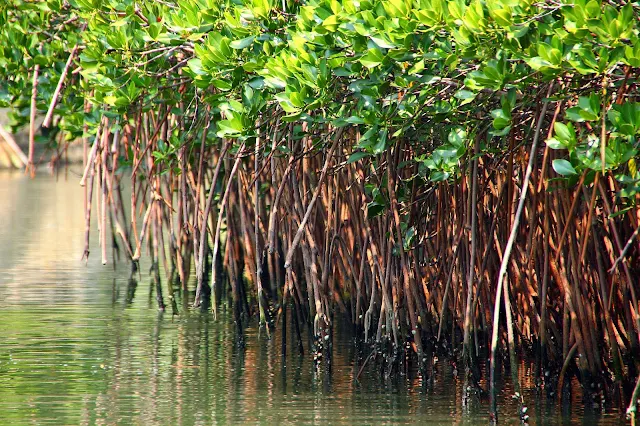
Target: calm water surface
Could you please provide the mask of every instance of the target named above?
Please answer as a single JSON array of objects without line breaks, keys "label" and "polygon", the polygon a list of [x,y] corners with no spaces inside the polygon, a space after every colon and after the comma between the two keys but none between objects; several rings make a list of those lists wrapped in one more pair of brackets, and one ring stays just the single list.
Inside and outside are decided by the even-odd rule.
[{"label": "calm water surface", "polygon": [[[227,312],[217,321],[179,301],[179,316],[158,312],[149,291],[148,264],[142,264],[142,278],[131,301],[127,300],[127,264],[101,266],[96,232],[92,234],[92,254],[87,264],[80,260],[83,249],[83,192],[78,184],[80,169],[73,168],[54,177],[42,173],[33,181],[18,173],[0,172],[0,424],[141,424],[200,425],[236,423],[287,424],[370,424],[389,423],[456,424],[486,424],[488,420],[488,399],[475,397],[465,406],[461,405],[462,383],[454,377],[450,364],[440,360],[433,378],[425,383],[413,372],[383,382],[372,363],[367,365],[359,381],[354,380],[362,364],[348,330],[337,330],[332,373],[316,372],[310,356],[300,357],[290,349],[283,359],[279,334],[270,340],[252,324],[246,331],[245,347],[237,345],[235,331]],[[532,424],[625,424],[614,408],[582,407],[578,384],[573,382],[575,403],[561,409],[536,392],[529,365],[522,364],[520,374]],[[501,421],[517,425],[517,406],[511,401],[512,387],[504,382],[500,402]]]}]

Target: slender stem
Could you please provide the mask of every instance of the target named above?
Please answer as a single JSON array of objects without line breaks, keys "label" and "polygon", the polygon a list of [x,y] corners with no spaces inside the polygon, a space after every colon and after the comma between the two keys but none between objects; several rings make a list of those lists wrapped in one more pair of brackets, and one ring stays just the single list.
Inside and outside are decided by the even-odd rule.
[{"label": "slender stem", "polygon": [[[215,288],[217,283],[216,268],[216,264],[215,260],[218,254],[222,220],[229,195],[234,176],[237,171],[239,165],[242,158],[241,155],[246,144],[243,142],[239,150],[238,150],[234,164],[227,181],[227,185],[222,199],[220,203],[220,210],[218,216],[214,240],[212,270],[212,288]],[[217,318],[217,307],[212,303],[213,314],[214,312],[214,318]]]},{"label": "slender stem", "polygon": [[[196,276],[198,281],[195,299],[194,306],[198,306],[200,302],[202,288],[205,262],[204,261],[206,241],[206,230],[208,218],[210,214],[213,203],[214,196],[217,185],[218,176],[226,153],[230,145],[230,140],[227,140],[218,158],[213,177],[211,181],[206,203],[201,224],[199,248],[199,258],[200,260],[197,266]],[[215,266],[215,256],[212,261]]]},{"label": "slender stem", "polygon": [[36,123],[35,124],[37,109],[36,103],[38,90],[37,88],[40,65],[36,64],[33,70],[32,85],[32,89],[30,109],[29,141],[28,159],[27,166],[27,171],[33,177],[35,173],[34,158],[35,133]]},{"label": "slender stem", "polygon": [[[50,126],[53,115],[54,109],[58,101],[59,96],[66,77],[71,64],[77,52],[79,47],[79,43],[77,43],[72,50],[68,58],[60,77],[55,90],[52,96],[50,104],[46,115],[42,125],[43,127],[47,128]],[[82,32],[86,26],[86,24],[81,28]]]},{"label": "slender stem", "polygon": [[[498,287],[496,291],[495,305],[493,315],[493,321],[491,347],[490,382],[490,394],[491,404],[490,409],[493,419],[497,422],[497,412],[495,382],[495,374],[496,354],[498,339],[500,311],[500,296],[502,289],[510,256],[517,233],[525,202],[534,161],[537,150],[541,127],[547,112],[548,104],[549,103],[545,102],[538,120],[534,137],[530,152],[529,159],[522,186],[519,202],[507,244],[504,251],[498,275]],[[547,95],[549,97],[554,86],[550,83]]]},{"label": "slender stem", "polygon": [[336,131],[334,137],[334,141],[330,149],[327,154],[324,165],[313,196],[308,206],[302,221],[299,226],[292,243],[285,258],[285,268],[290,268],[293,255],[299,243],[316,201],[319,195],[322,184],[325,178],[330,161],[338,145],[344,129],[343,126]]}]

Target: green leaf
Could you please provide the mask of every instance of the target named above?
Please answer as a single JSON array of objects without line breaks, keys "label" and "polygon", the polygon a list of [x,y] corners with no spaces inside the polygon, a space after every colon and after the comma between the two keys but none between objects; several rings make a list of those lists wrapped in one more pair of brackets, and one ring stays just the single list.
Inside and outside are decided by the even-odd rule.
[{"label": "green leaf", "polygon": [[498,130],[503,129],[511,124],[511,115],[506,113],[503,109],[496,109],[491,111],[491,116],[494,118],[493,123],[493,127]]},{"label": "green leaf", "polygon": [[430,180],[433,182],[440,182],[444,181],[448,179],[450,175],[450,173],[443,171],[433,171],[429,176]]},{"label": "green leaf", "polygon": [[493,17],[498,24],[503,27],[509,27],[513,24],[511,11],[508,9],[498,9],[493,11]]},{"label": "green leaf", "polygon": [[413,241],[416,234],[416,230],[414,226],[413,226],[405,230],[403,237],[403,247],[405,251],[409,251],[411,247]]},{"label": "green leaf", "polygon": [[338,22],[338,18],[336,15],[332,15],[328,17],[322,22],[322,26],[328,30],[326,31],[335,32],[337,29],[339,24]]},{"label": "green leaf", "polygon": [[251,45],[252,45],[253,42],[255,38],[255,36],[251,36],[242,39],[233,41],[230,43],[230,47],[234,49],[243,49]]},{"label": "green leaf", "polygon": [[362,56],[359,60],[361,64],[370,69],[374,68],[381,64],[384,60],[384,56],[380,49],[374,48],[370,48],[364,56]]},{"label": "green leaf", "polygon": [[547,146],[551,149],[557,150],[562,149],[566,149],[566,145],[562,142],[555,138],[551,138],[546,141]]},{"label": "green leaf", "polygon": [[455,147],[455,148],[459,148],[464,147],[465,142],[467,137],[467,133],[464,129],[460,127],[456,127],[449,132],[448,139],[449,143]]},{"label": "green leaf", "polygon": [[274,96],[278,101],[283,110],[288,113],[296,113],[300,112],[300,108],[295,105],[290,98],[290,94],[284,93],[279,93]]},{"label": "green leaf", "polygon": [[454,95],[454,97],[461,100],[460,106],[465,105],[471,102],[476,98],[477,95],[478,94],[467,90],[458,90]]},{"label": "green leaf", "polygon": [[359,117],[355,116],[351,116],[345,119],[341,118],[340,118],[333,121],[334,126],[339,127],[343,127],[352,124],[358,125],[359,124],[365,124],[365,120]]},{"label": "green leaf", "polygon": [[566,118],[572,121],[577,122],[584,122],[585,120],[580,113],[580,111],[581,111],[579,107],[574,107],[567,109],[565,113]]},{"label": "green leaf", "polygon": [[566,160],[562,159],[555,159],[552,164],[553,169],[559,174],[563,176],[567,176],[576,175],[577,172],[570,162]]},{"label": "green leaf", "polygon": [[412,75],[421,73],[424,69],[425,67],[425,63],[423,59],[414,64],[408,71],[408,75]]},{"label": "green leaf", "polygon": [[554,125],[554,129],[555,133],[557,139],[561,141],[567,146],[572,146],[576,140],[575,129],[571,123],[566,124],[557,121]]},{"label": "green leaf", "polygon": [[383,212],[387,206],[379,204],[375,202],[372,202],[367,204],[367,215],[368,219],[370,219],[377,216]]},{"label": "green leaf", "polygon": [[365,152],[359,151],[360,152],[355,152],[351,154],[346,164],[350,164],[359,161],[364,158],[371,156],[371,154]]},{"label": "green leaf", "polygon": [[538,55],[544,60],[555,66],[561,65],[562,60],[562,53],[559,49],[555,48],[550,45],[546,43],[538,43]]},{"label": "green leaf", "polygon": [[397,45],[391,42],[388,38],[389,37],[381,36],[370,36],[371,40],[375,42],[379,47],[387,49],[392,49],[397,47]]}]

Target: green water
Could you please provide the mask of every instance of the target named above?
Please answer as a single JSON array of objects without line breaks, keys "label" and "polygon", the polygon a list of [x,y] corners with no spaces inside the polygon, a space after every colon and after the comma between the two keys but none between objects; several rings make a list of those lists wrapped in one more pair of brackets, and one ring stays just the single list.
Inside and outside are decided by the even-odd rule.
[{"label": "green water", "polygon": [[[142,278],[130,303],[127,299],[127,265],[101,266],[96,233],[92,234],[92,253],[86,266],[82,260],[84,219],[82,209],[83,192],[78,183],[79,170],[73,169],[56,177],[40,174],[33,181],[18,173],[0,173],[0,425],[41,424],[203,425],[236,423],[253,424],[370,424],[389,423],[456,424],[486,424],[488,420],[488,399],[481,395],[462,405],[463,384],[454,375],[452,366],[444,360],[437,362],[434,375],[424,382],[414,370],[383,381],[374,363],[368,363],[358,381],[354,380],[367,353],[358,353],[346,327],[338,327],[331,374],[316,371],[311,356],[300,357],[291,346],[283,359],[279,333],[270,340],[252,323],[245,332],[245,347],[237,345],[237,335],[226,311],[218,320],[190,308],[187,300],[179,300],[179,316],[158,312],[149,291],[148,264],[142,263]],[[578,382],[573,381],[572,403],[561,408],[536,391],[530,365],[523,363],[519,371],[531,424],[625,424],[619,410],[610,406],[583,407]],[[517,408],[509,396],[514,392],[507,381],[499,398],[501,422],[518,425]]]}]

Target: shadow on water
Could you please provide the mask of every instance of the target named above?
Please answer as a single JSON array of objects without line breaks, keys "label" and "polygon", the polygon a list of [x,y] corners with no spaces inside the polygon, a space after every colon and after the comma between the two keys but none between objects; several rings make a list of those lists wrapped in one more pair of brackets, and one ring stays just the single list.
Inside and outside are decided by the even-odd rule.
[{"label": "shadow on water", "polygon": [[[330,372],[313,361],[306,325],[300,324],[305,355],[299,353],[294,310],[286,312],[287,334],[279,327],[269,338],[257,328],[255,319],[238,327],[229,304],[221,307],[215,322],[206,303],[203,309],[193,307],[193,292],[176,292],[173,302],[180,315],[158,312],[153,296],[153,278],[131,272],[126,264],[104,267],[94,255],[86,264],[79,259],[83,248],[83,196],[76,179],[55,181],[44,175],[32,181],[19,174],[0,174],[0,199],[12,207],[0,210],[0,315],[0,424],[91,424],[95,423],[146,424],[283,423],[334,424],[412,423],[437,424],[486,424],[488,419],[488,396],[469,392],[462,405],[465,383],[453,373],[457,368],[444,358],[436,361],[426,380],[407,364],[387,375],[381,358],[372,357],[371,347],[355,343],[350,326],[338,322],[332,338],[332,366]],[[569,384],[570,394],[562,408],[536,389],[532,364],[520,363],[518,372],[531,419],[536,424],[620,424],[621,414],[607,405],[583,406],[578,382],[573,379]],[[513,391],[508,381],[501,383],[501,422],[517,424],[517,403],[510,398]],[[97,235],[91,233],[92,253],[97,253]],[[142,258],[141,272],[150,269]]]}]

